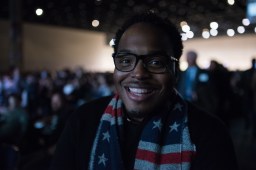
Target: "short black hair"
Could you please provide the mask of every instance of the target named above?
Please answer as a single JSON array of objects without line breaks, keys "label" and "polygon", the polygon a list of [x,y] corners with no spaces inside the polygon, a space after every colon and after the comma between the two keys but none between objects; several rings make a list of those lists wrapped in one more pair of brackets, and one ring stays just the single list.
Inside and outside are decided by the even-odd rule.
[{"label": "short black hair", "polygon": [[149,12],[138,14],[135,15],[130,18],[123,24],[119,30],[117,30],[114,40],[114,46],[113,44],[114,52],[115,53],[116,53],[118,48],[119,42],[124,32],[131,26],[137,23],[147,23],[158,27],[162,29],[167,33],[169,38],[171,41],[173,46],[174,56],[177,60],[178,59],[181,57],[183,49],[183,46],[180,33],[177,28],[171,21],[166,18],[162,18],[155,13],[150,11]]}]

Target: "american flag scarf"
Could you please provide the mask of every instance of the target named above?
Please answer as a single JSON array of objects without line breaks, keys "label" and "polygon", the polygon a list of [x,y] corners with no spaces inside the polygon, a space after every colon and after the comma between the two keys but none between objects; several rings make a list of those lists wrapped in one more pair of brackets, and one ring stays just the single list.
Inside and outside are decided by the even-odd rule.
[{"label": "american flag scarf", "polygon": [[[167,113],[160,115],[155,114],[146,124],[142,132],[135,158],[134,169],[153,170],[155,169],[160,170],[189,170],[192,159],[196,152],[196,147],[191,141],[187,123],[187,108],[186,104],[180,96],[176,92],[176,100],[171,110]],[[121,170],[125,169],[122,158],[120,143],[123,131],[123,125],[122,102],[118,95],[113,97],[101,118],[100,122],[93,145],[90,157],[89,168],[91,170],[105,170],[103,169],[112,170]]]}]

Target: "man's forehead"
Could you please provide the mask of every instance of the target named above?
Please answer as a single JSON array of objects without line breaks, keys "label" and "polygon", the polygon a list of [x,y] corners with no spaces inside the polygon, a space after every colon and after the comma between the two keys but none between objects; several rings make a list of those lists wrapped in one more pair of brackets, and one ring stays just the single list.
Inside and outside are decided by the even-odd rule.
[{"label": "man's forehead", "polygon": [[154,26],[147,24],[143,23],[139,23],[132,26],[125,31],[121,38],[118,47],[119,45],[119,51],[123,49],[132,49],[135,51],[147,52],[150,51],[157,51],[161,50],[162,51],[169,51],[173,48],[172,47],[170,40],[166,34],[164,34],[161,30]]},{"label": "man's forehead", "polygon": [[136,34],[149,35],[151,35],[147,37],[149,37],[154,36],[152,37],[160,36],[160,37],[162,36],[166,36],[167,32],[166,34],[164,30],[163,32],[163,29],[157,26],[147,23],[137,23],[131,26],[126,30],[121,38],[126,35],[130,36]]}]

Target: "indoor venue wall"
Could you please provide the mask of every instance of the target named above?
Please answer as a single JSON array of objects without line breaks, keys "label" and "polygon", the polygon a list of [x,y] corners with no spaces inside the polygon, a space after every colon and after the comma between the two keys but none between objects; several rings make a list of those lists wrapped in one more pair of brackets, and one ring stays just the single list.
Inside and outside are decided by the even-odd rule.
[{"label": "indoor venue wall", "polygon": [[[74,68],[79,66],[83,67],[87,70],[94,71],[113,71],[114,66],[113,64],[111,55],[113,51],[111,47],[106,44],[106,37],[104,33],[95,32],[78,29],[62,28],[42,25],[30,24],[23,24],[23,69],[26,71],[38,70],[47,69],[53,71],[57,69],[68,68]],[[1,60],[0,66],[1,70],[8,68],[8,46],[9,42],[8,37],[9,37],[8,22],[3,22],[3,20],[0,24],[0,52]]]},{"label": "indoor venue wall", "polygon": [[[193,49],[198,52],[198,63],[201,67],[205,68],[209,66],[211,60],[216,60],[222,64],[230,70],[243,70],[248,69],[251,65],[251,59],[256,57],[256,34],[247,34],[245,35],[235,35],[234,37],[222,36],[216,37],[212,37],[208,39],[199,38],[187,41],[184,42],[184,54],[185,54],[187,50]],[[184,61],[184,55],[183,56],[180,62]]]},{"label": "indoor venue wall", "polygon": [[[46,69],[53,71],[53,70],[65,68],[74,68],[78,66],[81,66],[90,71],[113,71],[114,66],[113,65],[111,55],[113,51],[111,47],[106,42],[106,36],[104,33],[88,31],[80,29],[76,29],[48,26],[24,23],[23,28],[23,69],[28,71]],[[198,62],[201,67],[207,67],[211,59],[214,59],[223,64],[231,70],[244,70],[250,67],[251,60],[252,56],[256,58],[256,50],[255,46],[256,42],[256,34],[250,35],[239,35],[232,37],[225,36],[219,37],[213,37],[209,39],[195,38],[184,42],[184,55],[187,51],[192,49],[197,51],[199,55]],[[9,33],[9,24],[5,21],[0,21],[0,71],[8,68]],[[185,60],[183,55],[181,62]]]}]

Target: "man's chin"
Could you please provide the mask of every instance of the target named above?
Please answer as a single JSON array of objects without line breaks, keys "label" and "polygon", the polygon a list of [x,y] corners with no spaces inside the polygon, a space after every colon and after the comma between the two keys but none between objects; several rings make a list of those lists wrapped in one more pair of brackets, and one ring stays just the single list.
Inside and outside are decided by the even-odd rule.
[{"label": "man's chin", "polygon": [[127,116],[133,119],[143,119],[149,115],[151,113],[149,111],[143,110],[128,110],[125,112],[129,115]]}]

